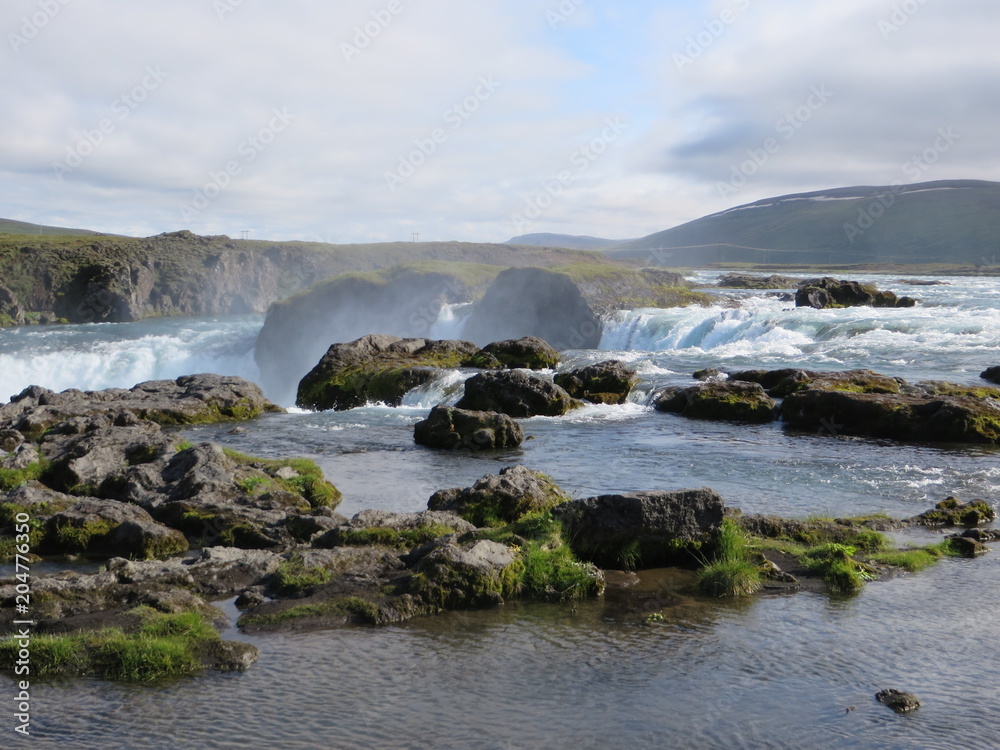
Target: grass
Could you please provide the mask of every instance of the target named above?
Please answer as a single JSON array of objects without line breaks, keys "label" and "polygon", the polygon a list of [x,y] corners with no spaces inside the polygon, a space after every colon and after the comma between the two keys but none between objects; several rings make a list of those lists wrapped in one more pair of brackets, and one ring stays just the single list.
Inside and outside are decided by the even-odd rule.
[{"label": "grass", "polygon": [[11,491],[31,480],[39,480],[44,476],[49,467],[47,461],[40,461],[29,464],[26,468],[20,469],[12,469],[0,468],[0,490],[5,491]]},{"label": "grass", "polygon": [[835,543],[827,543],[806,551],[800,558],[800,562],[810,570],[820,575],[833,592],[844,594],[854,593],[860,590],[866,581],[875,579],[875,571],[868,565],[853,558],[858,549],[847,545]]},{"label": "grass", "polygon": [[703,566],[698,572],[698,583],[701,590],[713,596],[726,597],[748,596],[760,590],[763,584],[763,577],[760,567],[753,559],[749,541],[745,533],[732,520],[726,519],[722,524],[717,539],[714,559]]},{"label": "grass", "polygon": [[[112,680],[149,682],[170,677],[190,675],[202,670],[204,646],[220,640],[219,633],[200,614],[193,612],[164,614],[147,607],[139,607],[128,612],[139,624],[128,631],[119,627],[69,634],[33,635],[30,645],[32,674],[42,678],[58,676],[91,676]],[[0,642],[0,667],[10,669],[17,658],[18,646],[16,640],[12,638]]]},{"label": "grass", "polygon": [[373,603],[359,597],[346,597],[314,604],[301,605],[266,614],[244,615],[238,621],[239,628],[266,627],[303,619],[325,617],[335,614],[354,617],[363,622],[376,625],[380,620],[378,606]]}]

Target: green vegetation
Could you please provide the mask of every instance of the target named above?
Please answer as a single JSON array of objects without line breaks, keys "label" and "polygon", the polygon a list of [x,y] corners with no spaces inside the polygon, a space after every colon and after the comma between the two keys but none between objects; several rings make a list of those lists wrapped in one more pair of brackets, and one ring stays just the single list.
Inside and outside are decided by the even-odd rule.
[{"label": "green vegetation", "polygon": [[373,527],[343,530],[339,531],[336,540],[337,545],[350,546],[382,546],[398,549],[411,549],[444,536],[455,533],[455,529],[447,525],[435,523],[429,523],[418,528],[404,529],[381,527]]},{"label": "green vegetation", "polygon": [[301,555],[293,555],[287,560],[282,562],[275,574],[274,587],[277,593],[283,596],[298,595],[330,581],[333,577],[333,572],[325,568],[313,566],[306,566]]},{"label": "green vegetation", "polygon": [[[133,624],[126,629],[115,628],[60,635],[34,635],[31,640],[31,672],[39,677],[86,676],[125,681],[151,681],[194,674],[205,667],[206,659],[220,640],[218,633],[200,613],[190,612],[163,614],[145,606],[130,610],[125,619]],[[0,642],[0,667],[11,670],[19,649],[16,639],[12,637]]]},{"label": "green vegetation", "polygon": [[859,591],[866,581],[874,579],[876,575],[872,567],[853,558],[857,551],[854,547],[835,543],[828,543],[808,550],[800,557],[800,561],[806,567],[821,576],[833,592],[847,594]]},{"label": "green vegetation", "polygon": [[49,468],[49,463],[43,460],[41,461],[32,463],[22,469],[14,469],[0,468],[0,491],[8,491],[13,490],[29,481],[42,479],[45,475]]},{"label": "green vegetation", "polygon": [[950,497],[936,504],[935,508],[920,515],[922,522],[928,525],[975,527],[992,521],[996,518],[994,509],[985,500],[974,500],[964,504],[956,498]]},{"label": "green vegetation", "polygon": [[726,519],[722,523],[716,543],[714,559],[702,567],[698,573],[699,587],[708,594],[723,597],[746,596],[758,592],[764,582],[759,562],[755,560],[746,534],[732,520]]},{"label": "green vegetation", "polygon": [[257,490],[265,488],[270,484],[268,477],[256,476],[252,476],[236,480],[235,484],[244,492],[251,495],[256,494]]},{"label": "green vegetation", "polygon": [[[238,464],[265,472],[276,485],[290,492],[300,495],[314,508],[325,507],[336,508],[342,500],[342,494],[333,484],[325,480],[322,470],[313,460],[305,458],[267,459],[250,456],[228,448],[223,448],[225,455]],[[291,469],[298,475],[288,478],[276,476],[277,472],[286,467]],[[269,481],[262,476],[263,481]]]},{"label": "green vegetation", "polygon": [[117,525],[107,519],[101,519],[79,525],[67,522],[55,525],[49,529],[47,544],[66,554],[83,554],[87,552],[93,540],[103,538],[116,529]]},{"label": "green vegetation", "polygon": [[244,615],[239,618],[238,624],[239,628],[252,628],[271,627],[309,618],[320,618],[337,615],[355,619],[359,622],[369,624],[378,624],[380,620],[379,610],[377,605],[359,597],[351,596],[317,603],[296,606],[264,614]]}]

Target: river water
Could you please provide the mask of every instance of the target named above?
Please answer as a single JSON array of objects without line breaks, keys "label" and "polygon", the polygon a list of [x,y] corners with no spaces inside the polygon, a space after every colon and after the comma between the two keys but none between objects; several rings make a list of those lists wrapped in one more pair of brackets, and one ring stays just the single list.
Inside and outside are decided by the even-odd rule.
[{"label": "river water", "polygon": [[[78,748],[575,748],[998,748],[1000,739],[994,716],[999,707],[1000,552],[975,560],[945,560],[930,570],[877,583],[848,599],[805,593],[729,602],[694,596],[672,572],[651,572],[641,584],[650,596],[622,602],[613,597],[570,606],[510,602],[499,609],[419,619],[400,626],[258,636],[228,633],[260,647],[261,660],[244,675],[212,675],[151,687],[86,681],[33,686],[33,739],[12,746]],[[865,367],[911,380],[940,379],[973,383],[987,366],[1000,364],[1000,279],[948,278],[948,285],[912,287],[873,277],[881,285],[922,299],[914,309],[803,310],[765,292],[725,293],[717,306],[621,312],[606,323],[600,350],[567,353],[563,367],[615,357],[635,365],[643,381],[626,406],[589,406],[566,417],[524,420],[530,439],[519,450],[479,455],[429,451],[412,444],[412,427],[434,403],[457,400],[465,373],[449,372],[395,409],[374,405],[341,413],[268,414],[234,436],[225,425],[186,430],[191,440],[212,439],[259,456],[313,456],[346,497],[339,510],[347,516],[367,507],[420,511],[435,489],[466,485],[515,462],[549,473],[574,497],[606,492],[712,486],[734,507],[795,517],[883,512],[912,516],[948,495],[997,501],[1000,463],[993,448],[919,445],[785,433],[780,425],[742,426],[692,421],[651,411],[644,402],[654,387],[690,381],[690,372],[706,366],[838,369]],[[0,395],[15,394],[31,382],[54,388],[104,388],[205,370],[257,378],[252,349],[261,318],[207,319],[0,331]],[[872,699],[887,686],[917,692],[925,705],[911,716],[899,717]],[[461,315],[446,309],[436,333],[461,335]],[[661,611],[663,622],[643,624],[649,611]],[[928,533],[900,541],[937,539]]]}]

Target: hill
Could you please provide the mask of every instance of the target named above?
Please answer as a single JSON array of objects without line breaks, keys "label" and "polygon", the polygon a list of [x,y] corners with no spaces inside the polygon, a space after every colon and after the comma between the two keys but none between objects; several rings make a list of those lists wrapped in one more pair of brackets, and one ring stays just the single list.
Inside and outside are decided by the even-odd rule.
[{"label": "hill", "polygon": [[96,236],[102,234],[91,230],[54,227],[7,219],[0,219],[0,234],[23,235],[68,236]]},{"label": "hill", "polygon": [[638,258],[649,264],[690,267],[714,264],[759,263],[780,266],[800,264],[958,264],[992,266],[1000,264],[1000,183],[968,180],[952,180],[883,187],[861,186],[787,195],[737,206],[605,251],[609,257]]},{"label": "hill", "polygon": [[547,233],[533,233],[512,238],[504,244],[563,248],[598,251],[609,249],[633,241],[631,240],[614,240],[583,235],[571,235]]}]

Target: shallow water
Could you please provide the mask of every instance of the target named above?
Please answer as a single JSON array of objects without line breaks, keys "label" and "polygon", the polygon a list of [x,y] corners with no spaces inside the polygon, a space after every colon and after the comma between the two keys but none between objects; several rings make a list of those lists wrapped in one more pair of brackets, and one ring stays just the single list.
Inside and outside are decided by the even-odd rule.
[{"label": "shallow water", "polygon": [[[623,603],[614,595],[573,606],[510,603],[495,610],[444,615],[380,629],[346,628],[305,634],[242,636],[262,649],[260,661],[244,675],[213,675],[152,687],[83,682],[33,686],[33,738],[27,742],[6,731],[13,747],[130,748],[574,748],[1000,748],[994,716],[1000,704],[1000,672],[994,655],[1000,638],[1000,553],[975,560],[946,560],[930,570],[870,585],[848,600],[806,593],[725,603],[650,584],[642,603]],[[524,420],[529,439],[519,450],[480,454],[430,451],[412,444],[412,427],[434,403],[458,399],[463,374],[450,372],[396,410],[376,405],[341,413],[267,415],[232,435],[228,424],[184,430],[190,440],[215,440],[259,456],[313,456],[346,496],[339,512],[349,515],[367,507],[416,512],[438,488],[466,485],[515,462],[550,473],[571,495],[711,485],[732,507],[796,517],[882,512],[910,516],[948,495],[996,501],[1000,466],[996,449],[915,445],[786,432],[780,425],[742,426],[692,421],[647,409],[644,397],[657,386],[690,381],[690,372],[701,367],[868,367],[912,380],[938,378],[974,383],[985,366],[1000,363],[1000,280],[952,279],[952,286],[908,288],[881,283],[926,300],[914,310],[798,311],[759,292],[718,307],[624,314],[605,331],[604,351],[569,352],[566,366],[618,356],[636,365],[644,380],[629,405],[585,408],[566,417]],[[14,394],[28,384],[98,388],[203,369],[255,378],[252,343],[260,319],[242,318],[0,332],[0,386]],[[917,692],[925,705],[903,718],[873,701],[874,692],[891,687]],[[646,626],[642,616],[662,606],[664,622]],[[458,332],[461,324],[451,309],[441,325]],[[0,676],[0,696],[11,683]]]}]

